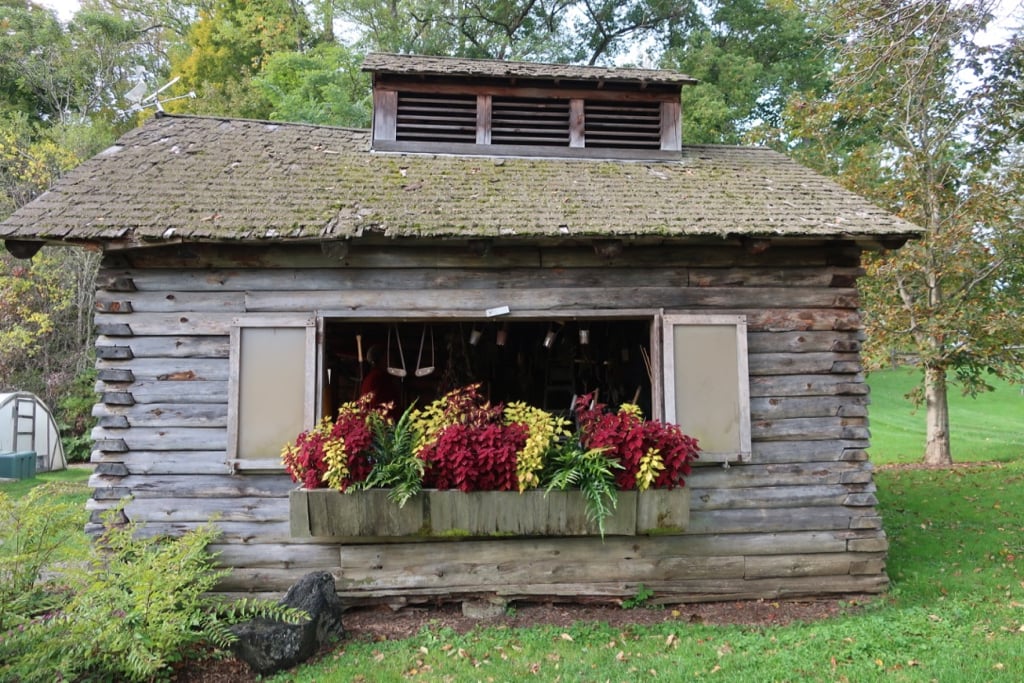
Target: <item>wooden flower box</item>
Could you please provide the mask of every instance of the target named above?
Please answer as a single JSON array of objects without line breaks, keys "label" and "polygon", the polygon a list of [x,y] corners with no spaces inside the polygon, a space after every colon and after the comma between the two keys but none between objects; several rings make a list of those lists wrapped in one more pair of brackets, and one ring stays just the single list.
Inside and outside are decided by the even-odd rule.
[{"label": "wooden flower box", "polygon": [[[290,492],[290,522],[292,537],[396,538],[456,539],[474,537],[565,536],[599,536],[598,525],[587,519],[585,501],[579,491],[473,492],[429,490],[411,499],[402,508],[388,499],[388,490],[369,490],[347,493],[329,489],[298,489]],[[604,522],[606,535],[680,534],[686,530],[689,518],[690,494],[688,487],[670,490],[619,491],[615,511]]]}]

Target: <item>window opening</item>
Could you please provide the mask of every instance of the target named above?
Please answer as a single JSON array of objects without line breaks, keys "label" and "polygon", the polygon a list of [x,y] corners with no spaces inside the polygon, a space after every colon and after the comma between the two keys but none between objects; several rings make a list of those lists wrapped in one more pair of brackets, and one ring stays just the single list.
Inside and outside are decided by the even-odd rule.
[{"label": "window opening", "polygon": [[567,147],[569,143],[569,100],[565,99],[558,100],[535,98],[510,98],[494,97],[492,101],[491,140],[493,144],[520,144]]},{"label": "window opening", "polygon": [[[323,345],[325,387],[321,415],[333,415],[343,402],[354,400],[376,383],[377,391],[396,397],[399,411],[414,403],[423,406],[455,388],[478,382],[491,402],[523,401],[561,415],[569,415],[574,398],[597,390],[600,401],[614,407],[624,402],[637,403],[648,417],[652,415],[652,370],[645,360],[651,354],[651,318],[634,319],[591,319],[556,322],[547,320],[472,320],[405,323],[325,319]],[[375,370],[375,366],[399,362],[400,355],[417,348],[415,368],[401,376]]]},{"label": "window opening", "polygon": [[637,102],[593,101],[589,99],[586,103],[586,138],[588,147],[644,149],[656,150],[661,148],[661,107],[659,102]]},{"label": "window opening", "polygon": [[477,101],[476,95],[449,95],[401,92],[398,96],[396,131],[397,139],[401,141],[434,141],[470,143],[476,143]]}]

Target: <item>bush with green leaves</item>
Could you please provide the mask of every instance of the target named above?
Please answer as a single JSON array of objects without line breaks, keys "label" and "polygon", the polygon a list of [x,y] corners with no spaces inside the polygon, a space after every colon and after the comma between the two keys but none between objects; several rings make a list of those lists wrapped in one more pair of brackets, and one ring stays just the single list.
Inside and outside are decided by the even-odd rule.
[{"label": "bush with green leaves", "polygon": [[96,401],[95,385],[96,369],[90,366],[78,374],[69,385],[58,403],[54,416],[59,425],[66,458],[68,462],[88,462],[91,456],[92,444],[91,432],[97,421],[91,412]]},{"label": "bush with green leaves", "polygon": [[576,441],[562,441],[551,453],[549,467],[545,469],[541,484],[547,491],[556,490],[579,489],[585,501],[588,519],[597,523],[600,535],[604,537],[605,529],[604,521],[615,511],[617,503],[617,490],[615,485],[616,471],[624,468],[621,463],[606,456],[603,448],[584,449]]},{"label": "bush with green leaves", "polygon": [[225,602],[209,594],[228,570],[217,568],[214,557],[206,548],[220,533],[211,522],[175,538],[145,536],[137,525],[115,523],[121,511],[115,510],[106,517],[107,530],[79,562],[70,562],[59,570],[62,590],[53,592],[58,599],[44,611],[23,615],[22,623],[0,635],[0,679],[23,682],[84,679],[142,681],[169,675],[171,665],[208,646],[227,647],[235,640],[228,626],[248,618],[265,617],[297,623],[308,616],[303,612],[261,600]]},{"label": "bush with green leaves", "polygon": [[86,511],[78,498],[67,494],[78,493],[80,488],[72,484],[50,483],[32,488],[27,494],[16,498],[0,491],[0,635],[11,629],[22,627],[35,615],[54,608],[61,596],[58,575],[46,582],[42,576],[45,569],[82,559],[85,546],[80,537],[86,520]]}]

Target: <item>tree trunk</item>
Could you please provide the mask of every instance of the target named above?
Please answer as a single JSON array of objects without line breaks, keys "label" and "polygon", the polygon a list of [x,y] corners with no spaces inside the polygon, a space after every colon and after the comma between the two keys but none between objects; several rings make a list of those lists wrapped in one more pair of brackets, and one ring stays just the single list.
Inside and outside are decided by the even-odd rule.
[{"label": "tree trunk", "polygon": [[929,466],[948,467],[953,464],[950,443],[948,396],[948,386],[946,380],[946,370],[941,367],[929,366],[925,368],[924,389],[926,408],[926,441],[924,463]]}]

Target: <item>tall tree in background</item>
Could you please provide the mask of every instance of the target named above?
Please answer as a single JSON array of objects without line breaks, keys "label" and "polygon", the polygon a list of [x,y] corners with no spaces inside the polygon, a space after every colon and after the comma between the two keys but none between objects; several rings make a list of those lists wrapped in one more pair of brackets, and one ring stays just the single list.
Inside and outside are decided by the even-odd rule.
[{"label": "tall tree in background", "polygon": [[672,31],[696,16],[696,3],[691,0],[473,0],[394,0],[387,2],[372,0],[339,0],[336,5],[338,16],[344,18],[360,35],[359,47],[366,50],[480,58],[570,62],[593,64],[610,62],[644,41],[664,41]]},{"label": "tall tree in background", "polygon": [[252,84],[269,105],[269,119],[286,121],[298,121],[315,124],[368,128],[370,124],[371,110],[370,82],[367,74],[361,71],[362,55],[341,45],[330,43],[322,43],[305,52],[294,51],[278,52],[269,56],[261,72],[253,78]]},{"label": "tall tree in background", "polygon": [[[129,85],[136,31],[119,18],[96,12],[82,12],[65,27],[52,12],[32,3],[4,1],[0,6],[0,186],[0,218],[7,215],[49,188],[60,175],[107,146],[129,122],[118,119],[124,104],[119,96]],[[40,394],[67,428],[66,437],[88,434],[88,402],[82,400],[74,410],[64,410],[63,400],[74,396],[74,386],[91,395],[91,382],[75,380],[88,377],[92,339],[92,299],[99,255],[69,248],[46,248],[29,260],[17,260],[5,252],[0,255],[0,390],[21,389]]]},{"label": "tall tree in background", "polygon": [[131,86],[130,79],[136,60],[132,50],[139,31],[132,24],[110,14],[92,11],[80,11],[68,25],[62,25],[50,11],[29,3],[28,8],[0,6],[0,24],[7,28],[0,33],[0,74],[3,84],[0,88],[9,107],[14,106],[36,119],[65,125],[90,122],[96,118],[114,119],[121,103],[118,96]]},{"label": "tall tree in background", "polygon": [[827,90],[828,52],[824,47],[824,35],[814,20],[795,2],[765,2],[761,0],[712,0],[703,4],[704,12],[699,22],[695,21],[667,33],[660,65],[699,78],[701,83],[683,89],[684,137],[688,143],[763,144],[782,149],[792,143],[783,132],[783,116],[787,102],[798,92]]},{"label": "tall tree in background", "polygon": [[1000,81],[1013,73],[1018,92],[985,79],[1012,48],[1004,45],[992,51],[978,43],[977,36],[992,18],[987,1],[899,0],[880,4],[866,0],[840,0],[827,8],[836,57],[833,90],[818,100],[795,100],[789,109],[806,161],[925,229],[924,237],[895,252],[870,258],[863,293],[869,361],[881,366],[892,349],[910,352],[920,359],[924,380],[915,398],[926,406],[925,463],[933,465],[952,464],[947,396],[950,380],[956,380],[967,394],[986,389],[986,374],[1019,379],[1024,369],[1019,343],[1024,336],[1024,309],[1011,288],[1024,257],[1013,213],[1020,204],[1019,159],[1009,155],[1009,138],[983,135],[986,130],[1006,129],[1007,98],[1019,97],[1020,61],[1004,63]]},{"label": "tall tree in background", "polygon": [[274,53],[286,51],[303,51],[308,45],[311,29],[304,7],[298,0],[216,0],[210,7],[201,9],[187,36],[187,52],[172,64],[172,75],[180,77],[179,91],[195,91],[199,97],[187,109],[196,113],[228,114],[256,118],[269,118],[269,106],[252,84],[253,77],[260,73],[269,57]]}]

